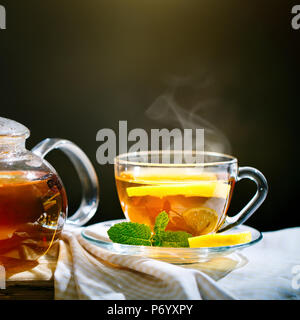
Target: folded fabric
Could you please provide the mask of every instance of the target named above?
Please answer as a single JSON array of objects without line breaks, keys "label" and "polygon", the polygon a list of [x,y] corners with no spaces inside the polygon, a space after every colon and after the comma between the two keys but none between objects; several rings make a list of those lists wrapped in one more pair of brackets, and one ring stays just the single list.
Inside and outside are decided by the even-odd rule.
[{"label": "folded fabric", "polygon": [[[57,266],[54,274],[56,299],[75,299],[144,300],[209,299],[300,299],[300,252],[299,248],[300,238],[300,228],[290,228],[277,231],[263,233],[263,240],[253,246],[226,256],[218,256],[206,262],[194,264],[178,266],[156,260],[113,253],[90,243],[81,237],[81,229],[64,230],[60,244],[60,248]],[[97,230],[96,224],[93,230]]]},{"label": "folded fabric", "polygon": [[55,299],[90,299],[113,300],[155,300],[200,299],[234,299],[234,297],[225,290],[214,280],[205,273],[195,269],[183,267],[152,259],[112,253],[104,249],[90,243],[81,237],[81,229],[64,230],[60,244],[60,250],[56,270],[54,275],[55,285]]}]

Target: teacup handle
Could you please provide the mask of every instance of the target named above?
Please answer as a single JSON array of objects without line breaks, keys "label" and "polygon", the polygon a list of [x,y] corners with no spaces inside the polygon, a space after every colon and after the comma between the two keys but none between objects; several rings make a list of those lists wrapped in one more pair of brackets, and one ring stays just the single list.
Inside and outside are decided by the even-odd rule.
[{"label": "teacup handle", "polygon": [[263,174],[258,170],[254,168],[250,167],[240,167],[237,179],[237,182],[243,179],[249,179],[255,182],[257,186],[257,191],[253,197],[248,203],[239,213],[232,217],[227,216],[225,221],[221,228],[220,228],[218,232],[222,232],[230,229],[241,224],[247,220],[259,207],[265,199],[268,192],[268,186],[267,181]]},{"label": "teacup handle", "polygon": [[67,219],[66,223],[75,226],[82,226],[92,218],[96,212],[99,202],[99,185],[97,176],[94,167],[84,152],[76,145],[70,141],[61,139],[51,139],[49,138],[42,141],[36,146],[32,150],[33,153],[42,158],[43,158],[51,151],[55,149],[59,149],[67,155],[73,164],[78,174],[83,190],[81,203],[78,209],[71,217]]}]

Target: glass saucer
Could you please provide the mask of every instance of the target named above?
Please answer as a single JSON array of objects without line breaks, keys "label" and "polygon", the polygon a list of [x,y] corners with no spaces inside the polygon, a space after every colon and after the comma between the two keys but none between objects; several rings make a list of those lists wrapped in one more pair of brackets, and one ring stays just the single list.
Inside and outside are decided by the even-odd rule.
[{"label": "glass saucer", "polygon": [[107,221],[91,226],[84,228],[81,234],[83,238],[89,241],[90,243],[117,254],[151,258],[175,264],[197,263],[207,261],[218,256],[224,256],[251,246],[258,242],[262,239],[262,233],[251,227],[245,225],[241,225],[225,232],[222,234],[229,234],[250,231],[252,235],[252,241],[244,244],[228,246],[212,247],[190,248],[176,248],[141,246],[119,244],[111,242],[107,235],[107,230],[114,224],[127,221],[124,219],[119,220],[113,220]]}]

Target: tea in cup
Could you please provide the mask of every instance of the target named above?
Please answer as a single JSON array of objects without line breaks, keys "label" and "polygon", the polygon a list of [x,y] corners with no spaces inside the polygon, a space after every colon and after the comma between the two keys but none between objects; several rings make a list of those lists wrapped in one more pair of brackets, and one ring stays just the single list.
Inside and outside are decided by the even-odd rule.
[{"label": "tea in cup", "polygon": [[[190,163],[186,161],[185,151],[144,151],[120,155],[115,160],[115,177],[117,190],[121,206],[125,216],[129,221],[146,224],[153,229],[157,215],[164,210],[168,214],[169,220],[166,230],[175,231],[185,231],[195,236],[224,231],[242,223],[252,215],[265,199],[268,187],[265,177],[256,169],[249,167],[238,167],[238,163],[235,157],[219,153],[207,152],[202,153],[203,162]],[[227,217],[228,210],[236,182],[244,178],[249,178],[257,183],[257,193],[241,212],[233,217]],[[179,157],[182,156],[182,161],[173,161]],[[167,154],[170,161],[164,161]],[[196,150],[189,152],[195,154]]]}]

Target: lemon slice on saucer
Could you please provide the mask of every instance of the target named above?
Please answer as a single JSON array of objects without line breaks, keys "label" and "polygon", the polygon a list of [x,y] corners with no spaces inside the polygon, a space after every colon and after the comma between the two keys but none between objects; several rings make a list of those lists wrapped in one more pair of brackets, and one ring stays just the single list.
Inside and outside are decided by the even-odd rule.
[{"label": "lemon slice on saucer", "polygon": [[194,196],[211,198],[212,197],[222,198],[226,199],[228,197],[230,190],[230,185],[226,183],[218,181],[203,181],[199,182],[193,183],[169,184],[169,183],[157,185],[133,187],[126,188],[128,197],[139,196],[152,196],[162,198],[168,196],[182,195],[186,197],[192,197]]},{"label": "lemon slice on saucer", "polygon": [[190,248],[209,247],[213,247],[228,246],[242,244],[246,243],[251,241],[252,237],[250,232],[240,232],[242,233],[230,234],[212,234],[204,235],[188,238]]}]

